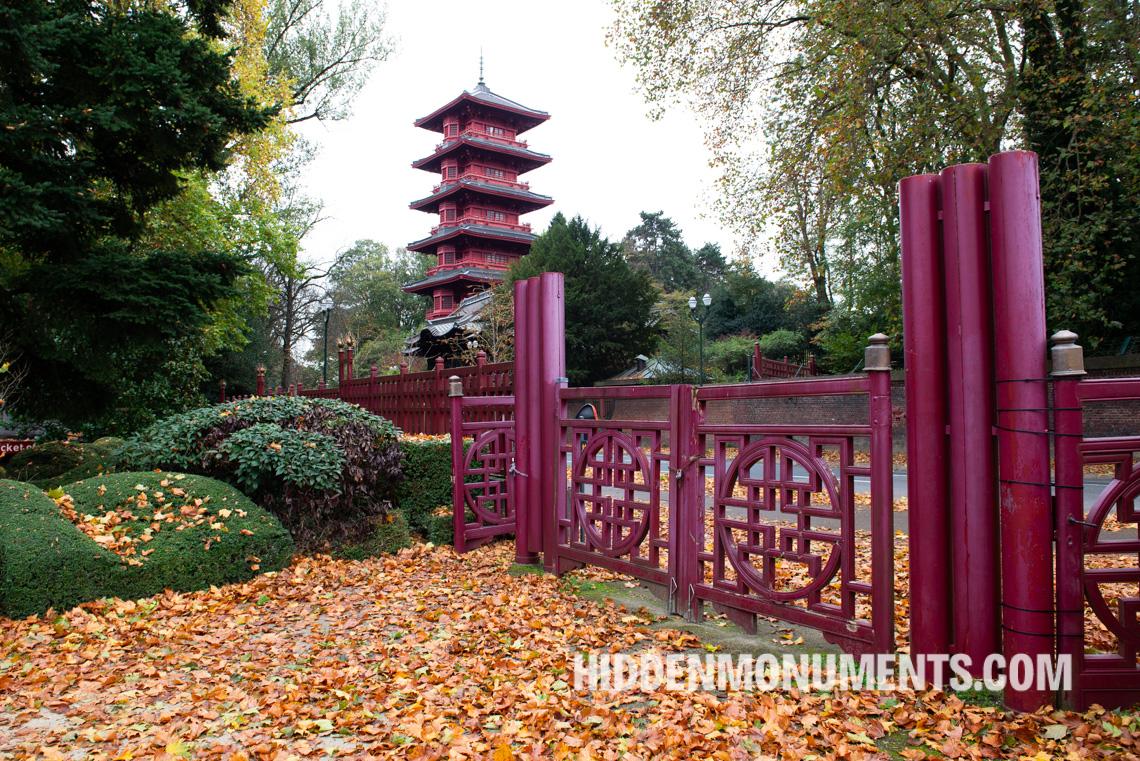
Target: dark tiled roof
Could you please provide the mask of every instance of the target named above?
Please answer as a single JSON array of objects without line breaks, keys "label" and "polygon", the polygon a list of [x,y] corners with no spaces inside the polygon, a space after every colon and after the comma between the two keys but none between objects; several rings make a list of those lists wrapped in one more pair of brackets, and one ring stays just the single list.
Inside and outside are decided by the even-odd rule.
[{"label": "dark tiled roof", "polygon": [[457,330],[468,329],[477,331],[481,329],[479,318],[491,297],[491,290],[484,290],[463,299],[450,315],[428,321],[427,326],[405,340],[406,347],[404,354],[414,354],[422,341],[427,341],[431,338],[441,338]]},{"label": "dark tiled roof", "polygon": [[506,273],[500,270],[495,270],[476,267],[467,267],[438,272],[421,280],[404,285],[402,289],[408,292],[460,279],[468,279],[484,281],[499,281],[503,279]]},{"label": "dark tiled roof", "polygon": [[510,230],[484,225],[463,224],[443,228],[426,238],[407,244],[408,250],[415,251],[420,250],[433,244],[463,234],[467,234],[477,237],[487,237],[527,244],[531,243],[537,236],[532,233]]},{"label": "dark tiled roof", "polygon": [[475,191],[488,193],[492,195],[508,198],[526,203],[533,204],[537,207],[545,206],[553,202],[553,198],[529,191],[491,183],[465,179],[461,179],[456,182],[443,188],[429,196],[410,203],[412,208],[445,198],[452,194],[465,189]]},{"label": "dark tiled roof", "polygon": [[551,161],[551,156],[525,148],[500,143],[479,137],[468,135],[461,135],[447,141],[433,153],[412,163],[412,168],[424,168],[456,149],[465,145],[476,148],[490,150],[505,154],[522,160],[527,164],[533,164],[533,168],[543,165]]}]

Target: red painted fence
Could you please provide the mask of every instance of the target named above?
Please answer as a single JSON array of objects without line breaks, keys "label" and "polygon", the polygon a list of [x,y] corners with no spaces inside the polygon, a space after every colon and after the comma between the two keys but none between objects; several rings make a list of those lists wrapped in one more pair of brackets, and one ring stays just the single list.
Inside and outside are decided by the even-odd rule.
[{"label": "red painted fence", "polygon": [[757,341],[755,344],[750,372],[752,380],[760,380],[770,378],[790,378],[816,376],[820,374],[814,355],[809,354],[806,362],[801,363],[789,360],[786,354],[781,360],[773,359],[764,356]]},{"label": "red painted fence", "polygon": [[[306,389],[301,385],[291,386],[287,389],[264,387],[264,370],[259,370],[257,396],[284,394],[338,399],[358,405],[393,422],[405,433],[442,434],[450,432],[451,406],[448,397],[448,377],[460,378],[465,397],[510,395],[513,390],[514,363],[486,363],[484,352],[479,352],[476,365],[445,369],[443,359],[437,359],[434,369],[426,372],[408,373],[406,364],[401,366],[401,373],[394,375],[379,375],[374,365],[368,377],[354,377],[352,370],[353,350],[351,344],[340,353],[339,385],[329,388]],[[220,401],[230,401],[243,397],[227,396],[225,381],[220,384]]]}]

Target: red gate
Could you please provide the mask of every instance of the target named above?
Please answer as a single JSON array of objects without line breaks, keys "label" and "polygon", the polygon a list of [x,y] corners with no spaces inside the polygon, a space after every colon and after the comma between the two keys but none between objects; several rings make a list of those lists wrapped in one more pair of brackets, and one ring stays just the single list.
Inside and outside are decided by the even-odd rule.
[{"label": "red gate", "polygon": [[[892,456],[889,352],[886,335],[876,335],[867,351],[866,376],[700,388],[697,392],[695,470],[684,477],[712,484],[708,501],[703,494],[680,503],[685,536],[695,538],[695,562],[685,561],[692,578],[685,579],[692,615],[699,619],[703,600],[725,610],[738,625],[754,634],[756,613],[819,629],[827,639],[854,653],[894,651]],[[731,406],[745,401],[862,394],[869,399],[867,425],[804,425],[780,417],[765,423],[738,423]],[[856,530],[856,479],[869,479],[870,507],[866,529]],[[869,443],[869,463],[857,465],[855,457],[859,440]],[[857,548],[859,544],[870,544],[870,564],[859,564]]]},{"label": "red gate", "polygon": [[[671,419],[657,420],[603,419],[620,402],[667,399],[675,400],[688,391],[688,385],[596,388],[565,388],[560,390],[559,474],[556,480],[553,557],[546,562],[558,574],[584,564],[597,565],[669,588],[670,609],[674,602],[677,550],[675,512],[668,510],[668,494],[674,493],[678,454]],[[601,419],[576,417],[577,411],[589,402]]]},{"label": "red gate", "polygon": [[[559,448],[552,541],[547,548],[547,566],[559,574],[584,564],[597,565],[657,585],[666,592],[670,610],[699,618],[707,601],[753,633],[757,613],[821,629],[827,638],[852,652],[893,652],[893,541],[890,370],[886,336],[878,335],[867,350],[867,376],[695,388],[688,385],[560,389]],[[863,394],[869,398],[869,422],[864,425],[808,425],[782,421],[743,423],[717,409],[748,401]],[[668,401],[667,414],[656,420],[622,419],[620,408],[653,401]],[[871,508],[866,531],[856,531],[855,479],[869,479]],[[856,546],[860,541],[870,545],[872,563],[860,568]],[[869,442],[870,463],[855,463],[856,441]],[[575,414],[588,402],[594,403],[589,416]]]},{"label": "red gate", "polygon": [[456,551],[463,552],[476,548],[497,536],[515,533],[516,515],[514,495],[515,465],[514,396],[463,397],[462,379],[453,375],[450,380],[454,541]]},{"label": "red gate", "polygon": [[[1083,436],[1083,409],[1090,404],[1140,399],[1140,378],[1113,378],[1083,380],[1083,359],[1074,334],[1064,331],[1054,336],[1054,426],[1056,438],[1057,633],[1059,652],[1072,658],[1073,682],[1069,702],[1082,711],[1094,702],[1109,707],[1129,705],[1140,701],[1140,670],[1137,659],[1140,648],[1140,562],[1140,538],[1134,525],[1140,522],[1136,504],[1140,491],[1140,436],[1089,438]],[[1085,466],[1098,464],[1111,466],[1112,477],[1085,509]]]}]

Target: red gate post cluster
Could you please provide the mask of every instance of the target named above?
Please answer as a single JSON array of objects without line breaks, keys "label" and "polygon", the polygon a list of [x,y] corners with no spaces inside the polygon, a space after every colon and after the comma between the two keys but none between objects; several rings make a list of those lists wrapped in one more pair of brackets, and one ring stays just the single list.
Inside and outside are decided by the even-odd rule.
[{"label": "red gate post cluster", "polygon": [[[908,479],[910,510],[912,653],[952,652],[969,655],[973,676],[981,676],[985,660],[991,654],[1040,656],[1053,654],[1052,547],[1043,270],[1036,156],[1026,151],[992,155],[988,164],[954,165],[940,174],[911,177],[900,183],[908,439]],[[1052,701],[1043,691],[1006,689],[1006,703],[1017,710],[1033,710]]]},{"label": "red gate post cluster", "polygon": [[550,272],[515,283],[515,355],[516,497],[516,563],[536,564],[545,545],[552,540],[555,494],[553,490],[562,463],[558,453],[558,390],[565,382],[565,367],[563,273]]}]

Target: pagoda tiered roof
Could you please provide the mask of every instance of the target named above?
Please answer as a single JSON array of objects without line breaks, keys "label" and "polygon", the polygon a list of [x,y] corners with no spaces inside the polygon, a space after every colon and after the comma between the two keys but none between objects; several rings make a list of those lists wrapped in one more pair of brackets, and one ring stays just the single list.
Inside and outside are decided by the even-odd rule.
[{"label": "pagoda tiered roof", "polygon": [[516,244],[524,248],[529,246],[537,236],[529,232],[494,226],[489,224],[462,223],[454,225],[439,226],[429,237],[407,244],[407,250],[426,253],[431,253],[440,243],[466,236],[479,239],[489,239],[510,244]]},{"label": "pagoda tiered roof", "polygon": [[474,112],[493,112],[505,121],[514,125],[518,133],[528,130],[549,119],[549,113],[526,107],[516,102],[494,93],[481,81],[473,90],[464,92],[447,104],[414,122],[415,126],[438,132],[442,132],[442,124],[444,116],[457,110],[467,109]]},{"label": "pagoda tiered roof", "polygon": [[405,292],[414,293],[422,291],[429,291],[438,286],[461,281],[472,281],[489,284],[499,282],[504,279],[506,272],[501,269],[497,270],[479,267],[455,267],[436,272],[418,281],[402,286]]},{"label": "pagoda tiered roof", "polygon": [[453,197],[458,198],[466,196],[493,196],[504,206],[512,208],[519,213],[524,213],[545,207],[553,202],[553,198],[535,193],[518,186],[523,183],[504,183],[480,180],[469,177],[461,177],[457,180],[438,186],[433,194],[410,204],[411,209],[434,213],[439,211],[439,202]]},{"label": "pagoda tiered roof", "polygon": [[438,145],[433,153],[412,163],[412,167],[438,173],[442,160],[462,150],[471,153],[480,154],[485,151],[489,151],[500,157],[507,159],[522,173],[529,171],[549,163],[552,159],[549,155],[533,151],[520,145],[513,145],[511,141],[502,141],[467,133],[448,140]]}]

